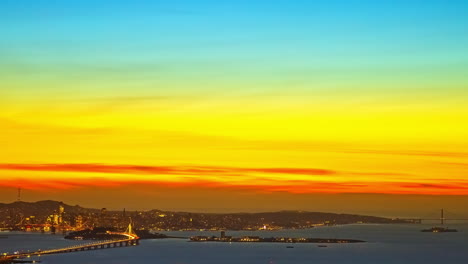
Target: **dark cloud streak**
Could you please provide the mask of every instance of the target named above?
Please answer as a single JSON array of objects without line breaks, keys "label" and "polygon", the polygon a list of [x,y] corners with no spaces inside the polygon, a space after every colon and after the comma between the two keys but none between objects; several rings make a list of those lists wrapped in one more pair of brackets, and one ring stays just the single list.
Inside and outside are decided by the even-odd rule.
[{"label": "dark cloud streak", "polygon": [[156,166],[134,165],[121,165],[107,164],[89,163],[87,164],[0,164],[0,170],[14,170],[37,171],[49,171],[72,172],[108,173],[131,174],[151,174],[174,175],[226,175],[240,173],[257,173],[280,174],[313,175],[332,175],[338,173],[332,170],[312,168],[245,168],[227,167],[205,166]]}]

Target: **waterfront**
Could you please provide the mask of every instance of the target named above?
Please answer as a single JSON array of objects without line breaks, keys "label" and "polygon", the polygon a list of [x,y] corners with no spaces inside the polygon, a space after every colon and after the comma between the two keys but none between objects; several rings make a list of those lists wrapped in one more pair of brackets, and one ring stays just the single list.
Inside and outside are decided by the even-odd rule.
[{"label": "waterfront", "polygon": [[[265,237],[271,236],[310,237],[340,237],[366,240],[368,243],[348,244],[329,244],[327,248],[320,248],[315,244],[293,244],[294,248],[287,248],[285,244],[265,243],[219,243],[215,242],[197,243],[192,243],[185,239],[169,239],[147,240],[141,241],[141,245],[132,247],[44,256],[39,259],[45,264],[68,263],[68,264],[95,263],[105,264],[110,263],[165,263],[169,264],[228,263],[277,264],[328,263],[361,263],[368,264],[381,263],[385,264],[402,263],[423,264],[444,262],[446,264],[468,263],[468,224],[455,224],[450,226],[460,231],[456,233],[443,233],[437,234],[420,232],[421,228],[429,227],[432,225],[352,225],[325,227],[301,230],[263,231],[250,232],[246,231],[226,232],[233,236],[255,235]],[[83,243],[83,241],[68,241],[57,235],[34,233],[22,233],[10,232],[7,239],[0,239],[0,251],[31,250],[61,247],[70,245]],[[207,235],[219,235],[219,232],[188,232],[172,231],[165,234],[182,236]]]}]

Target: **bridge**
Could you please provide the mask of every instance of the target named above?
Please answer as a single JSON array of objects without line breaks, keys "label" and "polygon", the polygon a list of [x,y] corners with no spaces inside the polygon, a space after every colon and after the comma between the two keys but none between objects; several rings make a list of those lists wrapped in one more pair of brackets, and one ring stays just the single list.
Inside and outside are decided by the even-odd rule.
[{"label": "bridge", "polygon": [[32,252],[17,252],[10,254],[5,254],[0,257],[0,263],[11,263],[16,259],[29,258],[35,256],[47,255],[85,251],[125,247],[139,245],[139,238],[133,231],[130,223],[126,231],[122,233],[118,232],[106,232],[109,234],[116,235],[120,235],[125,238],[114,240],[108,240],[85,244],[69,246],[69,247],[53,249],[43,250],[40,249]]},{"label": "bridge", "polygon": [[424,221],[440,221],[440,225],[444,225],[446,221],[450,220],[451,221],[468,221],[468,219],[458,216],[448,218],[445,216],[445,212],[444,209],[441,209],[440,212],[440,217],[436,218],[433,216],[428,217],[424,218],[425,217],[417,218],[397,218],[400,220],[404,220],[409,221],[413,223],[417,223],[420,224]]}]

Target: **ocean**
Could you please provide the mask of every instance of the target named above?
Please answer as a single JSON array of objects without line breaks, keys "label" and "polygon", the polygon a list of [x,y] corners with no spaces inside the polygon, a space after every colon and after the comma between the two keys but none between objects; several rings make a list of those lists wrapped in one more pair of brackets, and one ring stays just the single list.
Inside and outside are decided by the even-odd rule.
[{"label": "ocean", "polygon": [[[449,228],[456,228],[460,232],[452,233],[429,233],[419,232],[424,228],[430,228],[432,225],[388,225],[357,224],[349,225],[316,228],[301,230],[261,231],[227,231],[225,235],[240,236],[247,235],[265,237],[306,237],[364,239],[368,243],[344,244],[328,244],[328,247],[318,247],[318,244],[292,244],[293,248],[287,248],[290,244],[276,243],[229,243],[207,242],[190,242],[186,239],[174,239],[142,240],[139,246],[99,250],[44,256],[33,258],[45,264],[118,264],[135,263],[144,264],[148,263],[163,264],[218,264],[222,263],[231,264],[237,263],[268,264],[339,264],[348,263],[371,264],[440,264],[468,264],[468,224],[452,224]],[[0,239],[0,253],[7,252],[55,248],[89,242],[65,240],[59,235],[19,232],[5,232],[0,234],[9,237]],[[169,235],[187,237],[197,235],[213,235],[220,236],[219,232],[197,231],[186,232],[173,231],[164,233]]]}]

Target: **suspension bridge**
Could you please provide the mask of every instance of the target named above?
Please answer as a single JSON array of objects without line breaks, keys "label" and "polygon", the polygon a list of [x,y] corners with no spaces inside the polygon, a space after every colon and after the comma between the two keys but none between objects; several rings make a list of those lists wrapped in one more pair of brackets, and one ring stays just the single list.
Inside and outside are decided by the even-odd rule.
[{"label": "suspension bridge", "polygon": [[441,216],[437,217],[433,214],[427,215],[426,217],[416,218],[399,218],[397,219],[409,221],[415,223],[423,223],[423,221],[440,221],[440,224],[443,225],[448,221],[468,221],[468,218],[450,212],[449,211],[447,215],[447,211],[443,209],[440,210],[440,215]]}]

